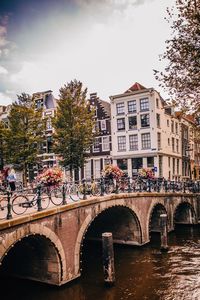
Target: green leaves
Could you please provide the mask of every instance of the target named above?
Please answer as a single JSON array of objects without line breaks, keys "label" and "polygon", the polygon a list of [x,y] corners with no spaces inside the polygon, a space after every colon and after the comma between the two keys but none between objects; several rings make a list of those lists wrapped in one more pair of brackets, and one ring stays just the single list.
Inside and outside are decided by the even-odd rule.
[{"label": "green leaves", "polygon": [[82,82],[75,80],[69,83],[60,89],[60,98],[58,101],[58,106],[56,116],[53,121],[53,125],[55,129],[54,139],[55,143],[55,153],[62,155],[62,164],[67,168],[71,170],[82,167],[88,154],[87,152],[88,148],[92,145],[94,136],[93,135],[94,119],[93,121],[94,112],[89,110],[89,105],[86,99],[87,89],[83,89]]},{"label": "green leaves", "polygon": [[175,100],[178,105],[185,110],[196,113],[200,112],[200,86],[199,82],[200,72],[200,0],[176,0],[176,7],[170,10],[168,8],[169,21],[171,22],[172,34],[172,38],[166,41],[166,51],[161,57],[168,62],[166,67],[163,72],[154,71],[156,79],[160,81],[160,86],[164,87]]}]

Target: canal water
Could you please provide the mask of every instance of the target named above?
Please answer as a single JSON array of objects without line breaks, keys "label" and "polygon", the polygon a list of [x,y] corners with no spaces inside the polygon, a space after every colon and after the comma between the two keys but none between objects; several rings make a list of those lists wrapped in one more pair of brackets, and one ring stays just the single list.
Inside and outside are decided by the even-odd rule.
[{"label": "canal water", "polygon": [[134,247],[114,246],[115,260],[116,282],[114,286],[110,288],[105,288],[103,281],[102,262],[101,243],[96,243],[86,242],[83,249],[83,264],[82,262],[83,273],[82,277],[73,282],[61,287],[54,287],[43,284],[18,279],[1,279],[0,284],[0,299],[3,300],[92,300],[124,300],[128,299],[133,300],[155,300],[159,299],[164,300],[200,300],[200,226],[181,226],[176,227],[175,231],[169,234],[169,244],[170,248],[167,253],[161,253],[159,249],[160,239],[158,234],[152,234],[151,243],[141,248]]}]

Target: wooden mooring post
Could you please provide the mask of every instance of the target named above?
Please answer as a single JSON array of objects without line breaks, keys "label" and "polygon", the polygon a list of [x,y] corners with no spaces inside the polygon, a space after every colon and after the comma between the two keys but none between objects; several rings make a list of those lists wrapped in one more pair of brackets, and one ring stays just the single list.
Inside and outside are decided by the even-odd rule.
[{"label": "wooden mooring post", "polygon": [[169,248],[168,245],[167,228],[167,214],[161,214],[160,217],[160,223],[161,239],[161,251],[168,251]]},{"label": "wooden mooring post", "polygon": [[114,259],[113,242],[112,233],[110,232],[104,232],[106,233],[102,233],[102,238],[103,256],[103,265],[104,277],[104,281],[106,286],[113,286],[115,281]]}]

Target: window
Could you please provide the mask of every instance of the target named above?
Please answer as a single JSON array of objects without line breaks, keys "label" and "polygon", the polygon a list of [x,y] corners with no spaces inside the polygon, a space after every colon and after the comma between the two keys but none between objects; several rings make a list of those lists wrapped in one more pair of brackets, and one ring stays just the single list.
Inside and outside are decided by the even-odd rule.
[{"label": "window", "polygon": [[151,148],[151,144],[150,133],[144,133],[142,134],[141,135],[142,149],[149,149]]},{"label": "window", "polygon": [[51,118],[48,118],[47,123],[46,121],[46,126],[47,130],[48,130],[52,129],[52,125]]},{"label": "window", "polygon": [[124,103],[117,103],[116,106],[117,115],[122,114],[124,114],[125,113],[124,108]]},{"label": "window", "polygon": [[129,170],[128,169],[127,159],[117,159],[117,165],[121,170],[125,171]]},{"label": "window", "polygon": [[93,164],[94,162],[94,175],[93,173],[94,178],[100,178],[101,174],[101,163],[99,158],[98,160],[94,160]]},{"label": "window", "polygon": [[95,140],[93,146],[93,152],[100,152],[100,142],[101,138],[95,138]]},{"label": "window", "polygon": [[175,131],[177,135],[178,133],[178,123],[175,123]]},{"label": "window", "polygon": [[140,116],[141,118],[141,127],[145,128],[143,127],[149,127],[150,125],[149,118],[149,114],[144,114]]},{"label": "window", "polygon": [[160,114],[156,114],[157,127],[160,128]]},{"label": "window", "polygon": [[159,100],[160,99],[156,98],[156,107],[159,108]]},{"label": "window", "polygon": [[39,99],[35,101],[36,109],[40,109],[43,108],[43,99]]},{"label": "window", "polygon": [[136,112],[136,100],[131,100],[133,101],[128,101],[128,113],[132,113]]},{"label": "window", "polygon": [[168,138],[168,144],[170,147],[170,138]]},{"label": "window", "polygon": [[152,168],[154,167],[154,157],[147,157],[147,167]]},{"label": "window", "polygon": [[168,167],[172,166],[171,165],[171,160],[169,156],[168,158]]},{"label": "window", "polygon": [[159,177],[163,177],[163,157],[161,156],[160,155],[158,160],[159,168]]},{"label": "window", "polygon": [[137,127],[137,116],[132,116],[128,118],[129,125],[129,129],[136,129]]},{"label": "window", "polygon": [[158,150],[162,149],[161,148],[161,133],[158,132],[157,135],[157,140]]},{"label": "window", "polygon": [[102,138],[102,151],[109,151],[110,150],[109,137],[110,136],[105,136],[103,137]]},{"label": "window", "polygon": [[177,175],[179,175],[179,159],[177,159]]},{"label": "window", "polygon": [[106,120],[102,120],[100,121],[101,123],[101,130],[106,130]]},{"label": "window", "polygon": [[140,109],[141,111],[145,111],[149,110],[149,99],[147,98],[143,98],[145,99],[140,99]]},{"label": "window", "polygon": [[180,140],[176,139],[176,152],[179,153],[179,141]]},{"label": "window", "polygon": [[172,151],[175,152],[175,141],[173,137],[172,140]]},{"label": "window", "polygon": [[98,133],[99,131],[99,121],[96,121],[95,123],[93,132]]},{"label": "window", "polygon": [[119,118],[121,119],[117,119],[117,130],[120,131],[125,130],[125,118]]},{"label": "window", "polygon": [[125,151],[126,149],[126,137],[124,136],[118,136],[118,151]]},{"label": "window", "polygon": [[172,173],[175,174],[175,158],[173,158],[172,163]]},{"label": "window", "polygon": [[91,161],[87,161],[89,162],[86,162],[85,167],[85,178],[87,179],[91,179]]},{"label": "window", "polygon": [[167,120],[167,127],[169,127],[169,120]]},{"label": "window", "polygon": [[171,132],[174,133],[174,121],[171,121]]},{"label": "window", "polygon": [[139,158],[132,158],[132,169],[134,174],[134,171],[136,171],[136,172],[143,167],[143,160],[140,156]]},{"label": "window", "polygon": [[129,146],[130,150],[138,150],[138,135],[136,134],[134,135],[130,135],[129,138]]}]

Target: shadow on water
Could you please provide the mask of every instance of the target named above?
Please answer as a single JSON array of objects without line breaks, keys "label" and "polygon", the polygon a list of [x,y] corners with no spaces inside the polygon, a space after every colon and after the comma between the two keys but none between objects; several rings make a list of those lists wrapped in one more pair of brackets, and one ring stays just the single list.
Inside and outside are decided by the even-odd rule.
[{"label": "shadow on water", "polygon": [[101,243],[96,242],[92,242],[85,240],[82,252],[82,276],[73,282],[60,287],[56,287],[24,280],[8,278],[1,278],[1,294],[7,295],[0,298],[3,300],[17,299],[22,300],[84,300],[141,300],[145,299],[154,300],[200,300],[200,226],[181,226],[176,226],[176,230],[169,234],[169,244],[170,248],[167,253],[160,253],[160,234],[151,234],[151,242],[141,248],[128,246],[114,246],[116,284],[111,288],[105,288],[103,280],[102,252]]}]

